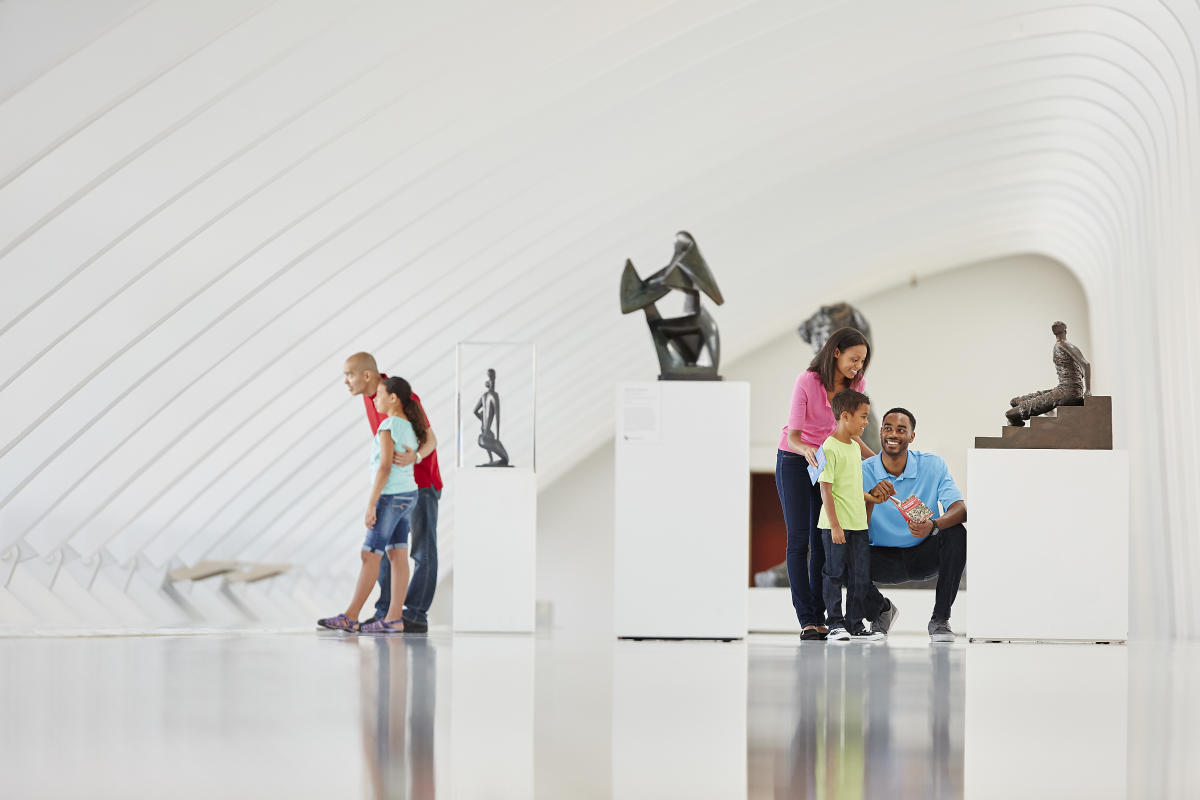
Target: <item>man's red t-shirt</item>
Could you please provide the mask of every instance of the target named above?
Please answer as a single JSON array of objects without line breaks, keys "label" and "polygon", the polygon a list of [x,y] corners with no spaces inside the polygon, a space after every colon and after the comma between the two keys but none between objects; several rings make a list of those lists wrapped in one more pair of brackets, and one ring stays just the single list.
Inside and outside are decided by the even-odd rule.
[{"label": "man's red t-shirt", "polygon": [[[415,482],[419,488],[433,488],[440,491],[443,486],[437,459],[437,452],[436,448],[418,464],[413,465]],[[363,394],[368,420],[374,437],[377,432],[379,426],[387,415],[378,413],[374,404],[374,394],[369,397]],[[414,392],[411,396],[425,414],[419,398]],[[387,379],[387,375],[381,373],[381,379]]]}]

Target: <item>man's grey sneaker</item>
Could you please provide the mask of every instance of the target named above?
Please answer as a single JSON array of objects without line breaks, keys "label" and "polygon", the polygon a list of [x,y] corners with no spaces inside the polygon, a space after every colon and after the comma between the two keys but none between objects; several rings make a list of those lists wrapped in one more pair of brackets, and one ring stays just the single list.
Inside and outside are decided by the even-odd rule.
[{"label": "man's grey sneaker", "polygon": [[886,636],[883,632],[875,631],[869,631],[865,629],[855,631],[851,635],[851,640],[858,642],[878,642],[886,640]]},{"label": "man's grey sneaker", "polygon": [[885,635],[889,632],[898,617],[899,611],[895,604],[886,599],[887,605],[880,613],[878,619],[872,622],[871,627],[872,631],[881,633]]},{"label": "man's grey sneaker", "polygon": [[851,635],[848,630],[843,627],[834,627],[830,629],[827,639],[830,641],[846,642],[851,640]]},{"label": "man's grey sneaker", "polygon": [[951,643],[955,641],[955,636],[949,625],[947,620],[931,619],[928,625],[928,631],[930,636],[931,642],[938,643]]}]

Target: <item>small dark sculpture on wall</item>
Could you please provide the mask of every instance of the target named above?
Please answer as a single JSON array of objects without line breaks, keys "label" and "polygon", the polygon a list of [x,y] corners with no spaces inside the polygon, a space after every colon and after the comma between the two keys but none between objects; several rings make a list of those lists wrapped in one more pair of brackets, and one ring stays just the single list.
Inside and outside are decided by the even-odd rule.
[{"label": "small dark sculpture on wall", "polygon": [[488,453],[489,463],[476,465],[482,467],[510,467],[509,460],[507,452],[500,440],[500,398],[495,389],[495,369],[487,369],[486,391],[480,396],[473,413],[481,421],[481,432],[477,440],[480,447]]},{"label": "small dark sculpture on wall", "polygon": [[1011,425],[1022,426],[1033,416],[1044,414],[1061,406],[1082,406],[1086,397],[1091,397],[1091,366],[1078,348],[1066,340],[1067,327],[1065,323],[1058,321],[1052,324],[1052,331],[1057,338],[1052,351],[1052,358],[1058,378],[1058,385],[1054,388],[1015,397],[1010,400],[1010,408],[1005,415]]},{"label": "small dark sculpture on wall", "polygon": [[[656,348],[661,372],[659,380],[721,380],[718,372],[720,351],[719,336],[715,321],[700,304],[700,291],[719,305],[723,303],[723,297],[692,236],[685,231],[677,233],[673,258],[667,266],[643,280],[638,275],[631,261],[627,259],[621,280],[620,291],[621,308],[623,315],[643,309]],[[673,289],[684,293],[684,315],[663,319],[655,304]],[[699,363],[706,352],[709,364]]]},{"label": "small dark sculpture on wall", "polygon": [[869,323],[861,312],[845,301],[836,304],[823,306],[797,327],[801,339],[812,346],[814,352],[818,352],[835,330],[845,327],[857,328],[870,342],[871,334]]},{"label": "small dark sculpture on wall", "polygon": [[[815,353],[820,351],[834,331],[847,327],[855,328],[863,334],[873,349],[873,344],[869,322],[861,312],[848,303],[843,302],[832,305],[822,306],[819,310],[798,326],[798,332],[801,339],[810,345]],[[880,449],[879,422],[872,406],[867,428],[862,437],[869,448],[878,453]]]}]

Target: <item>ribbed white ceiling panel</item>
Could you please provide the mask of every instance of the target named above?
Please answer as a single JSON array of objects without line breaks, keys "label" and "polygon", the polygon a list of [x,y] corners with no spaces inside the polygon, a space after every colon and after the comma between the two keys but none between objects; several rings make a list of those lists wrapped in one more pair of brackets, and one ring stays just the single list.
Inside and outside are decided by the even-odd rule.
[{"label": "ribbed white ceiling panel", "polygon": [[[57,551],[158,565],[215,557],[296,562],[317,576],[334,564],[361,504],[366,423],[338,380],[343,356],[367,348],[421,391],[442,440],[443,463],[453,463],[454,343],[467,339],[530,340],[539,346],[539,469],[545,486],[612,434],[612,383],[656,372],[643,323],[619,316],[615,289],[624,257],[648,272],[666,261],[676,229],[695,234],[729,301],[717,312],[726,360],[746,353],[792,326],[814,306],[971,261],[1034,251],[1068,264],[1088,291],[1100,387],[1117,395],[1117,441],[1134,455],[1136,522],[1156,545],[1134,551],[1135,584],[1159,610],[1154,631],[1200,635],[1200,602],[1187,581],[1200,567],[1186,499],[1200,492],[1196,442],[1180,448],[1173,439],[1190,426],[1198,390],[1197,163],[1200,9],[1194,0],[1117,3],[656,2],[554,3],[102,2],[77,15],[71,3],[0,1],[0,121],[0,550],[24,559]],[[453,524],[444,502],[444,547]]]}]

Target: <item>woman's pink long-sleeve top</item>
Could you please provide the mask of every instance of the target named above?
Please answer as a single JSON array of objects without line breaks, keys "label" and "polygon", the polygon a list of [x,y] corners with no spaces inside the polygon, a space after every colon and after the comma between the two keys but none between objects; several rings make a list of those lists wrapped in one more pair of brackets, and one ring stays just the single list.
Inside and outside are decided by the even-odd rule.
[{"label": "woman's pink long-sleeve top", "polygon": [[[795,382],[791,402],[788,423],[784,426],[778,448],[786,452],[792,452],[788,442],[788,429],[801,430],[801,441],[814,447],[820,447],[836,428],[836,423],[826,389],[823,385],[818,373],[807,370],[799,375]],[[860,392],[865,392],[865,378],[858,376],[849,387]]]}]

